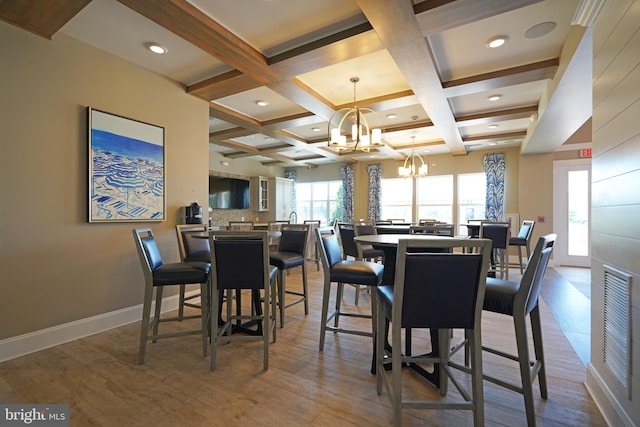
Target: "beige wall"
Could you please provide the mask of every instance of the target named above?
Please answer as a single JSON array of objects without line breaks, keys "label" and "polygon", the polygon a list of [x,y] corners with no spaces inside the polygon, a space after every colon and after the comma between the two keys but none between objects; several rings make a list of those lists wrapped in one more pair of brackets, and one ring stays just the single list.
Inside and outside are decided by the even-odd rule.
[{"label": "beige wall", "polygon": [[[57,35],[50,41],[0,21],[0,143],[2,147],[0,158],[0,272],[0,340],[138,305],[143,301],[143,278],[131,232],[134,227],[151,226],[158,238],[162,254],[167,261],[177,261],[178,253],[174,227],[182,205],[207,198],[208,144],[208,104],[185,93],[184,89],[175,83],[63,35]],[[107,224],[87,224],[87,106],[162,126],[166,128],[166,192],[167,218],[166,222]]]},{"label": "beige wall", "polygon": [[[593,105],[592,218],[592,260],[591,361],[587,373],[587,384],[611,425],[640,425],[640,229],[638,222],[640,209],[640,105],[640,0],[607,1],[594,27]],[[631,302],[631,378],[630,395],[604,364],[602,352],[604,345],[604,302],[603,267],[606,263],[632,276]]]}]

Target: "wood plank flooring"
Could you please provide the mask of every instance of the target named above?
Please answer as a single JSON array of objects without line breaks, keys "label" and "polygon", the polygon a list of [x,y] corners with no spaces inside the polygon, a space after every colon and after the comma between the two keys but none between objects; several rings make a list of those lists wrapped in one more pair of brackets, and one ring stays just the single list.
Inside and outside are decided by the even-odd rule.
[{"label": "wood plank flooring", "polygon": [[[5,362],[0,364],[0,403],[69,403],[71,426],[386,426],[391,424],[391,406],[388,394],[376,395],[375,376],[370,374],[371,338],[328,333],[324,352],[318,352],[322,273],[309,266],[310,314],[306,317],[300,304],[286,310],[285,327],[277,330],[277,342],[270,347],[270,370],[263,372],[261,343],[233,342],[221,346],[218,351],[218,371],[209,372],[209,358],[202,358],[199,336],[185,336],[148,345],[145,365],[135,365],[139,332],[139,322]],[[541,302],[549,394],[548,400],[540,400],[537,382],[534,390],[538,426],[602,426],[607,425],[584,387],[585,367],[551,313],[550,302],[543,298]],[[485,417],[487,426],[526,426],[522,396],[485,382]],[[408,426],[465,426],[473,424],[471,414],[464,411],[404,410],[404,424]],[[511,318],[486,312],[483,319],[483,342],[510,351],[516,351]],[[516,365],[485,354],[484,370],[515,379],[519,376]],[[407,393],[438,398],[438,391],[406,371],[403,375]],[[354,307],[354,287],[346,286],[343,304],[362,313],[370,312],[369,296],[361,291],[360,306]],[[300,271],[295,269],[287,278],[287,287],[300,287]],[[365,329],[371,325],[365,319],[344,319],[358,324]],[[552,287],[557,275],[549,274],[544,287]],[[519,276],[517,269],[511,269],[512,279]],[[178,328],[190,327],[185,320]],[[418,337],[413,343],[416,348],[421,341]],[[423,340],[426,351],[428,340]]]}]

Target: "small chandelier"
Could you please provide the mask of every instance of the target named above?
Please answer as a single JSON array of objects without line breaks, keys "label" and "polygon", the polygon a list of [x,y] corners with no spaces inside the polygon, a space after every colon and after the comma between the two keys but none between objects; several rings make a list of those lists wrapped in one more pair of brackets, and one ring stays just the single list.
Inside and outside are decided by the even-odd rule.
[{"label": "small chandelier", "polygon": [[411,136],[412,140],[412,144],[411,155],[406,158],[403,165],[398,168],[398,173],[400,177],[413,177],[424,176],[428,175],[428,166],[420,156],[414,153],[414,144],[415,136]]},{"label": "small chandelier", "polygon": [[[328,125],[328,146],[336,148],[339,151],[364,151],[369,152],[372,147],[379,147],[384,145],[382,141],[382,129],[370,127],[364,113],[374,113],[376,112],[368,108],[361,108],[356,105],[356,85],[359,80],[358,76],[349,79],[353,83],[354,99],[354,105],[350,108],[344,108],[337,111],[331,116]],[[348,125],[350,121],[351,127],[350,134],[348,131]],[[343,135],[343,126],[347,127]]]}]

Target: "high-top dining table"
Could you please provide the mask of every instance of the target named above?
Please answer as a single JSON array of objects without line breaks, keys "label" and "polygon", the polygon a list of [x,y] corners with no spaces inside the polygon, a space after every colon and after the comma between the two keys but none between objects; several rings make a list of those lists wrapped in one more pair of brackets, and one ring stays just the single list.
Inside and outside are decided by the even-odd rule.
[{"label": "high-top dining table", "polygon": [[[382,283],[386,285],[394,285],[398,242],[400,239],[423,240],[443,240],[450,241],[450,239],[468,239],[465,237],[455,237],[419,234],[378,234],[376,235],[365,235],[357,236],[353,239],[359,243],[372,245],[375,249],[379,249],[385,252],[383,277]],[[432,372],[428,371],[416,364],[410,364],[409,366],[438,388],[440,385],[440,379],[439,368],[436,363]],[[438,346],[438,330],[430,330],[432,353],[437,352]],[[411,354],[411,329],[405,329],[405,354]],[[375,337],[374,344],[373,358],[371,372],[375,374],[376,364]],[[387,342],[384,347],[391,351],[391,345]]]}]

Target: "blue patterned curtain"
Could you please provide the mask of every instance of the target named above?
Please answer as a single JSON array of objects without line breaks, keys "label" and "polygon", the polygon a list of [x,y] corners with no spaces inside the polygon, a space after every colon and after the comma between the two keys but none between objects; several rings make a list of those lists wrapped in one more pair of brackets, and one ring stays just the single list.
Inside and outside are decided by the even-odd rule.
[{"label": "blue patterned curtain", "polygon": [[493,221],[503,221],[504,217],[504,194],[505,166],[504,153],[492,153],[484,155],[484,169],[487,183],[486,192],[486,219]]},{"label": "blue patterned curtain", "polygon": [[368,200],[368,220],[378,220],[381,216],[381,180],[382,168],[381,164],[370,164],[367,168],[369,177]]},{"label": "blue patterned curtain", "polygon": [[347,164],[340,169],[343,188],[342,213],[342,222],[352,223],[354,216],[354,209],[353,205],[354,199],[354,170],[353,165]]},{"label": "blue patterned curtain", "polygon": [[293,211],[296,211],[296,201],[297,203],[296,196],[296,184],[297,172],[294,170],[286,170],[284,173],[284,177],[292,180],[293,181],[292,185],[291,194],[292,207]]}]

